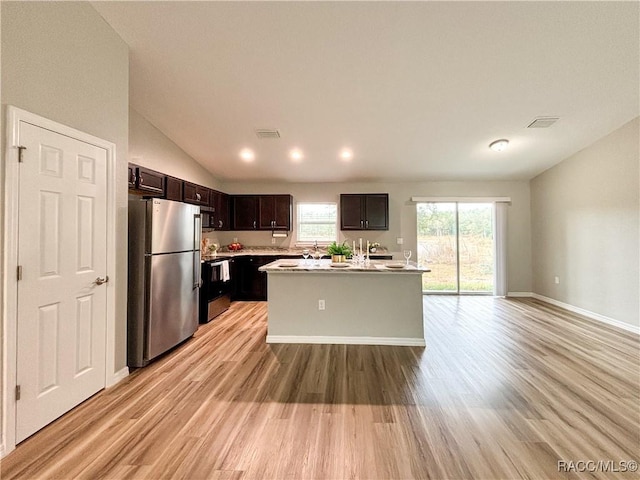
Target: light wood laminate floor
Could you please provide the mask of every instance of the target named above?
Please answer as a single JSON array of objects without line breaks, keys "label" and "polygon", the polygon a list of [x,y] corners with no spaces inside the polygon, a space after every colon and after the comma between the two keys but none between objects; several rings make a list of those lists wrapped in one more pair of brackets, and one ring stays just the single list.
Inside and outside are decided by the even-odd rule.
[{"label": "light wood laminate floor", "polygon": [[558,472],[558,461],[639,461],[639,343],[636,335],[618,331],[535,300],[480,297],[430,296],[424,298],[427,347],[316,345],[266,345],[267,303],[235,303],[229,311],[210,324],[201,327],[191,341],[146,368],[137,371],[115,387],[102,392],[30,438],[1,462],[1,479],[126,479],[394,479],[638,478],[637,473],[592,473]]}]

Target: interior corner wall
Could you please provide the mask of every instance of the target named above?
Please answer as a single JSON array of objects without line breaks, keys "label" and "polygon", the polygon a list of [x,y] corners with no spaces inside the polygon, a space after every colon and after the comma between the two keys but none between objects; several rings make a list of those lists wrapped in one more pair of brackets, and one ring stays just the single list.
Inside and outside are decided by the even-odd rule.
[{"label": "interior corner wall", "polygon": [[[535,293],[636,327],[640,326],[640,236],[640,116],[590,146],[531,180],[533,285]],[[555,284],[555,277],[559,277],[559,283]]]},{"label": "interior corner wall", "polygon": [[129,161],[141,166],[194,183],[215,189],[220,189],[220,183],[201,165],[191,157],[133,108],[129,110]]},{"label": "interior corner wall", "polygon": [[[126,366],[127,230],[127,154],[128,150],[129,48],[88,2],[26,2],[0,2],[1,16],[1,85],[0,100],[2,104],[1,131],[5,136],[7,105],[11,105],[114,143],[116,147],[116,284],[116,319],[114,373]],[[3,149],[0,166],[4,188],[5,153]],[[0,205],[0,212],[4,213],[4,205]]]}]

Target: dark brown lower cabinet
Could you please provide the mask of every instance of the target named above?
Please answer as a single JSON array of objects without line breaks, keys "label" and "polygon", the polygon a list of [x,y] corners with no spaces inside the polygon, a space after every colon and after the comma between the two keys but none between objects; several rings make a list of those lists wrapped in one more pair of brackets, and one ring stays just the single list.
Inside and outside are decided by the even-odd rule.
[{"label": "dark brown lower cabinet", "polygon": [[234,284],[234,288],[232,294],[232,300],[249,301],[267,301],[267,273],[257,270],[262,266],[272,262],[283,257],[279,256],[240,256],[234,258],[233,270],[231,271]]},{"label": "dark brown lower cabinet", "polygon": [[392,260],[393,258],[393,256],[392,255],[382,254],[370,254],[370,259],[375,260]]}]

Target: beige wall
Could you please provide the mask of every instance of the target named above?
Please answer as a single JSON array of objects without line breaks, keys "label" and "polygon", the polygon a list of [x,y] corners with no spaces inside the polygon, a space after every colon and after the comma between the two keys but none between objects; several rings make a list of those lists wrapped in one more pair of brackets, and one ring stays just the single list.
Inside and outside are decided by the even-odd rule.
[{"label": "beige wall", "polygon": [[[531,292],[531,249],[529,181],[514,182],[439,182],[391,183],[334,183],[318,184],[300,183],[294,184],[228,183],[223,186],[223,191],[230,193],[251,193],[255,194],[284,193],[292,193],[294,200],[294,224],[296,202],[339,202],[339,193],[389,193],[389,206],[390,226],[389,231],[379,232],[340,232],[340,240],[363,238],[363,241],[379,242],[393,252],[397,258],[401,258],[399,254],[403,248],[395,243],[398,236],[404,239],[404,246],[416,252],[417,239],[416,206],[409,200],[413,196],[511,196],[512,202],[508,209],[508,289],[512,292]],[[271,246],[271,232],[214,232],[207,235],[214,241],[224,244],[231,242],[236,236],[241,243],[248,245]],[[294,239],[292,234],[286,239],[277,239],[276,246],[288,247]]]},{"label": "beige wall", "polygon": [[[611,134],[531,180],[532,209],[533,287],[535,293],[635,326],[640,325],[639,312],[640,269],[639,262],[640,239],[639,234],[640,194],[639,174],[640,152],[639,140],[640,119],[636,118]],[[557,275],[561,281],[558,285],[553,280]]]},{"label": "beige wall", "polygon": [[[116,306],[116,348],[115,371],[126,366],[126,288],[127,266],[127,190],[128,110],[128,47],[88,3],[62,2],[1,2],[2,37],[1,50],[1,69],[2,135],[5,135],[6,105],[12,105],[88,133],[116,144],[117,175],[116,204],[117,213]],[[2,149],[1,184],[4,189],[5,153]],[[0,196],[4,201],[3,190]]]},{"label": "beige wall", "polygon": [[129,161],[181,179],[216,189],[220,188],[219,182],[205,169],[135,110],[131,108],[129,112]]}]

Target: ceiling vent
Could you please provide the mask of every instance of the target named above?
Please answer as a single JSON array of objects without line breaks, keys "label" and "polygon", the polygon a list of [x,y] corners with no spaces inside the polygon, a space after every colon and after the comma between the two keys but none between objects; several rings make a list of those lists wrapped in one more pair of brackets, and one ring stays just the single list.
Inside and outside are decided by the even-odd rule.
[{"label": "ceiling vent", "polygon": [[526,127],[529,128],[548,128],[558,121],[560,117],[538,117]]},{"label": "ceiling vent", "polygon": [[278,129],[256,129],[255,132],[258,138],[263,139],[277,139],[281,137],[280,133]]}]

